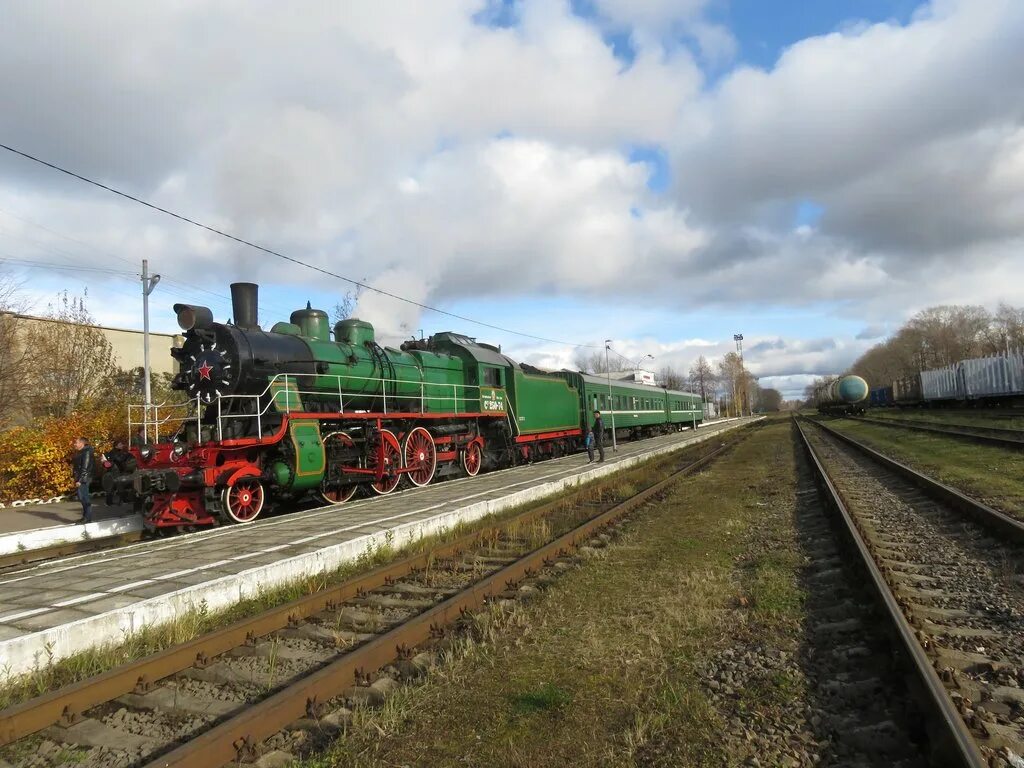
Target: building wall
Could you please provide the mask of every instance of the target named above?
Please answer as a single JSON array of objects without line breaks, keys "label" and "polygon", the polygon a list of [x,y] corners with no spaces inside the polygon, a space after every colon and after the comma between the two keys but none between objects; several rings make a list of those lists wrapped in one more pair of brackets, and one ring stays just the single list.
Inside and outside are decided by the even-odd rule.
[{"label": "building wall", "polygon": [[[127,370],[144,367],[144,335],[141,330],[114,328],[98,326],[111,345],[117,367]],[[150,332],[150,363],[152,373],[156,375],[165,373],[174,374],[178,372],[178,364],[169,354],[170,349],[182,346],[184,340],[182,335]],[[38,324],[48,324],[70,325],[62,321],[25,315],[13,315],[21,326],[27,327]]]}]

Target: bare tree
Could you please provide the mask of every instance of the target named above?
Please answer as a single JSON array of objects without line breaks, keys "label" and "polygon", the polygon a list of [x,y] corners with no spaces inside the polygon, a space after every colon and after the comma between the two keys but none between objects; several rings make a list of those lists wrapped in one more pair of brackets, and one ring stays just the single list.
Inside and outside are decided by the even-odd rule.
[{"label": "bare tree", "polygon": [[604,351],[589,351],[583,348],[579,348],[576,352],[573,359],[573,363],[577,370],[587,373],[594,374],[603,374],[609,372],[609,365]]},{"label": "bare tree", "polygon": [[821,377],[817,377],[809,384],[804,388],[804,395],[806,403],[813,406],[817,404],[817,393],[818,389],[833,382],[840,377],[833,375],[828,375]]},{"label": "bare tree", "polygon": [[669,389],[680,390],[687,388],[687,380],[684,374],[677,371],[673,366],[665,366],[660,369],[657,376],[661,384]]},{"label": "bare tree", "polygon": [[355,288],[347,291],[338,303],[336,303],[333,312],[333,318],[336,323],[352,317],[358,302],[359,297],[363,290],[358,286]]},{"label": "bare tree", "polygon": [[57,306],[51,305],[46,319],[32,322],[25,333],[25,341],[33,357],[29,398],[34,415],[63,416],[96,402],[101,398],[112,374],[116,371],[112,346],[94,321],[86,306],[84,297],[72,297],[65,291],[58,299]]},{"label": "bare tree", "polygon": [[718,381],[726,400],[729,404],[728,412],[732,415],[737,415],[744,400],[742,368],[738,354],[729,351],[718,364]]},{"label": "bare tree", "polygon": [[1001,304],[994,315],[978,306],[936,306],[919,312],[890,338],[866,351],[851,367],[850,372],[862,377],[873,387],[890,385],[894,380],[929,369],[947,366],[968,358],[994,354],[1002,354],[1024,347],[1024,309]]},{"label": "bare tree", "polygon": [[27,310],[27,303],[21,296],[20,285],[8,275],[0,274],[0,430],[9,426],[20,416],[25,415],[30,377],[31,360],[30,349],[19,332],[20,322],[16,315]]},{"label": "bare tree", "polygon": [[706,402],[710,400],[716,388],[716,376],[713,367],[702,354],[693,364],[690,369],[689,374],[694,390],[701,395],[702,400]]},{"label": "bare tree", "polygon": [[1024,350],[1024,308],[1016,308],[1001,302],[992,318],[985,340],[986,354],[1005,354]]}]

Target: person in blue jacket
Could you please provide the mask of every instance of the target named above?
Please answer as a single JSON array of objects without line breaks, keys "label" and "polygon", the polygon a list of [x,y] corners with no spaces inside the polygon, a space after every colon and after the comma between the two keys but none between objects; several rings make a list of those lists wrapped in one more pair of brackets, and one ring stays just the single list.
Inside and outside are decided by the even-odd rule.
[{"label": "person in blue jacket", "polygon": [[594,459],[594,436],[592,431],[588,429],[585,438],[585,445],[588,455],[588,463],[593,463]]}]

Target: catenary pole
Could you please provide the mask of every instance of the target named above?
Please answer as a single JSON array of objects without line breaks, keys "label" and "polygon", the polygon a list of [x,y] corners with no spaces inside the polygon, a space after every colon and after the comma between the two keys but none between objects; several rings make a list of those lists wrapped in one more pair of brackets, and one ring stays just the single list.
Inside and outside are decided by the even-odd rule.
[{"label": "catenary pole", "polygon": [[740,365],[739,384],[739,395],[740,399],[739,406],[739,417],[744,415],[745,405],[748,407],[745,409],[749,411],[749,404],[745,402],[747,400],[745,374],[742,343],[744,338],[742,333],[734,334]]},{"label": "catenary pole", "polygon": [[149,307],[149,297],[156,285],[160,280],[160,275],[149,276],[148,259],[142,259],[142,285],[143,307],[144,343],[144,402],[143,439],[148,443],[149,435],[149,426],[152,401],[151,390]]},{"label": "catenary pole", "polygon": [[612,451],[617,451],[616,431],[615,422],[615,410],[613,406],[613,400],[610,375],[609,353],[611,339],[605,339],[606,363],[606,374],[608,390],[608,409],[611,415],[612,447]]}]

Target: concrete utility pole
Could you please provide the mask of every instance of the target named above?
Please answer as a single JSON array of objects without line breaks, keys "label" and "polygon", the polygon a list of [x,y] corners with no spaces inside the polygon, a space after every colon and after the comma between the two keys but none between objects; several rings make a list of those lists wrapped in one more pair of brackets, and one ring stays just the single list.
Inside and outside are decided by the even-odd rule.
[{"label": "concrete utility pole", "polygon": [[608,406],[612,419],[612,447],[613,451],[617,451],[615,420],[615,410],[613,406],[612,390],[611,386],[609,356],[611,339],[605,339],[606,363],[606,374],[608,390]]},{"label": "concrete utility pole", "polygon": [[143,300],[144,342],[144,440],[148,441],[148,426],[150,419],[150,409],[152,404],[149,332],[149,296],[160,281],[160,274],[150,276],[148,270],[148,260],[143,258],[141,279]]},{"label": "concrete utility pole", "polygon": [[742,343],[744,337],[742,333],[738,334],[734,334],[734,340],[736,344],[738,354],[740,363],[740,377],[738,390],[740,396],[739,411],[739,415],[743,417],[745,395],[744,394],[744,374],[745,370],[744,365]]}]

